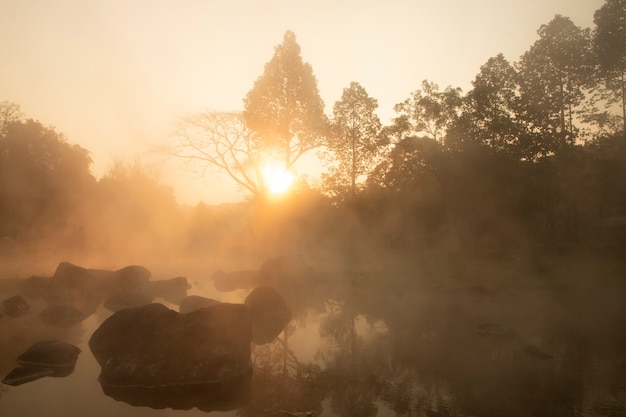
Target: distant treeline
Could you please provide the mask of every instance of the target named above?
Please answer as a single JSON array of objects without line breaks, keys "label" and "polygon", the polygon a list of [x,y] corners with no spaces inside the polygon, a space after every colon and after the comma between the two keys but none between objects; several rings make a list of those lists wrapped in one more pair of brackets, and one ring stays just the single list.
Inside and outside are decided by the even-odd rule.
[{"label": "distant treeline", "polygon": [[[595,30],[578,28],[570,19],[559,15],[538,30],[539,38],[514,65],[498,54],[483,65],[467,93],[427,81],[395,108],[397,116],[385,127],[374,114],[377,104],[358,83],[352,82],[327,118],[323,113],[311,67],[302,62],[294,34],[289,32],[246,99],[245,112],[202,115],[187,120],[182,130],[183,147],[172,153],[189,158],[185,150],[199,148],[188,128],[205,129],[211,149],[227,149],[200,161],[210,164],[234,164],[233,176],[247,179],[240,184],[254,195],[250,200],[237,204],[188,208],[177,205],[172,189],[139,164],[116,163],[100,181],[91,175],[89,151],[69,143],[53,129],[23,117],[16,104],[4,102],[0,104],[0,232],[5,246],[65,249],[102,256],[169,255],[268,256],[295,250],[362,258],[381,250],[410,256],[433,251],[480,256],[523,256],[541,253],[585,252],[622,257],[626,252],[626,147],[624,98],[626,64],[626,0],[609,0],[594,14]],[[327,165],[318,188],[304,182],[280,199],[262,198],[265,187],[246,172],[260,167],[224,158],[242,146],[246,149],[245,160],[258,162],[268,143],[279,144],[288,169],[302,153],[317,149]],[[290,84],[281,62],[296,62],[308,81],[294,89],[293,97],[271,86]],[[289,123],[283,123],[281,112],[289,100],[305,107],[289,110]],[[237,136],[219,135],[226,123]]]}]

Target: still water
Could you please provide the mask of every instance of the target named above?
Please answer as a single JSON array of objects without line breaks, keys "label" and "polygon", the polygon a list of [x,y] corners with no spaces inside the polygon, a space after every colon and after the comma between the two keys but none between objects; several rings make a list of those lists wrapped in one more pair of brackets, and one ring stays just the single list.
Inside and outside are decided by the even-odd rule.
[{"label": "still water", "polygon": [[[47,377],[18,386],[0,385],[0,415],[93,416],[197,416],[201,415],[288,416],[626,416],[626,293],[620,272],[609,278],[588,277],[574,282],[531,279],[527,281],[478,283],[471,280],[455,281],[417,277],[410,272],[394,273],[383,271],[333,271],[312,282],[278,288],[292,312],[292,320],[278,338],[267,344],[252,347],[253,372],[249,399],[230,410],[175,409],[134,406],[105,394],[98,380],[100,368],[87,343],[96,328],[113,313],[101,305],[86,320],[67,328],[50,327],[40,321],[37,313],[46,306],[42,300],[29,299],[31,310],[18,318],[4,317],[0,322],[0,371],[3,376],[17,366],[15,359],[35,341],[53,339],[70,343],[82,349],[73,372],[66,377]],[[205,271],[178,271],[187,276],[191,285],[187,292],[233,303],[242,303],[250,291],[249,287],[224,292],[216,290]],[[7,279],[0,289],[0,301],[15,294],[15,289]],[[159,297],[154,300],[176,311],[179,306]],[[156,273],[154,279],[174,277]]]}]

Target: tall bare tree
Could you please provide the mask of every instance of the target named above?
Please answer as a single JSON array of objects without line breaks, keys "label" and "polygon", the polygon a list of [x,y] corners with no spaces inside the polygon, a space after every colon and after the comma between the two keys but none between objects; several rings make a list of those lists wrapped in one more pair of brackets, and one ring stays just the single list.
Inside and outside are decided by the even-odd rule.
[{"label": "tall bare tree", "polygon": [[247,128],[241,112],[224,112],[210,111],[192,115],[178,121],[174,133],[175,143],[163,149],[164,153],[186,161],[188,168],[200,170],[203,176],[209,171],[225,172],[240,188],[248,191],[254,196],[259,196],[265,192],[265,186],[261,170],[261,148],[258,137],[251,130]]}]

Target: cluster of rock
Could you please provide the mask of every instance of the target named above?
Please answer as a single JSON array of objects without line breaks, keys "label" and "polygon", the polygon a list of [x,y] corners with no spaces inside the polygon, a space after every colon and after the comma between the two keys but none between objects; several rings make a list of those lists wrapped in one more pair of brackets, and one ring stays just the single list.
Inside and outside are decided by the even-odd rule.
[{"label": "cluster of rock", "polygon": [[[151,273],[143,266],[130,266],[117,270],[104,270],[88,269],[66,262],[61,262],[51,277],[33,276],[20,280],[17,286],[20,293],[7,298],[0,303],[0,318],[9,320],[36,313],[40,321],[47,325],[55,327],[71,327],[93,314],[101,303],[106,307],[113,311],[132,306],[149,303],[157,296],[176,303],[185,297],[188,286],[186,278],[180,277],[158,281],[150,281]],[[47,340],[37,342],[15,360],[19,365],[3,378],[3,383],[10,385],[19,385],[47,376],[67,376],[73,371],[75,362],[80,351],[78,347],[56,340]],[[43,300],[46,306],[38,312],[30,304],[36,300]]]},{"label": "cluster of rock", "polygon": [[196,407],[205,410],[227,409],[234,404],[241,404],[248,398],[252,369],[250,357],[251,343],[264,344],[275,339],[291,319],[291,314],[285,302],[273,287],[256,287],[248,296],[243,304],[227,303],[195,295],[183,298],[178,313],[161,304],[154,303],[118,311],[105,320],[89,339],[90,348],[101,367],[99,381],[106,394],[129,403],[157,408],[165,407],[186,409]]},{"label": "cluster of rock", "polygon": [[[242,304],[226,303],[197,295],[186,295],[189,287],[186,277],[178,277],[167,280],[150,281],[151,272],[142,266],[130,266],[114,271],[85,268],[61,261],[52,277],[33,276],[21,281],[21,293],[5,300],[0,305],[0,312],[6,317],[18,317],[32,311],[26,299],[43,299],[47,305],[38,315],[39,319],[50,326],[67,327],[74,325],[94,313],[100,304],[113,312],[94,332],[89,339],[89,347],[101,368],[99,381],[105,394],[134,405],[188,409],[194,407],[209,411],[230,409],[248,400],[252,372],[251,357],[251,344],[265,344],[275,339],[291,319],[291,313],[285,301],[274,287],[266,285],[256,286]],[[20,366],[4,377],[5,384],[18,385],[47,376],[65,376],[72,372],[80,349],[61,341],[39,341],[16,360]],[[160,303],[153,302],[157,297],[179,306],[179,311],[175,311]]]}]

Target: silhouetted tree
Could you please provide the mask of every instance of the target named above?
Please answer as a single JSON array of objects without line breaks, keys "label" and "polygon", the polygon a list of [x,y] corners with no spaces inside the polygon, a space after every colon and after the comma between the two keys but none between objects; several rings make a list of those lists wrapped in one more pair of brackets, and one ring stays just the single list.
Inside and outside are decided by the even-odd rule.
[{"label": "silhouetted tree", "polygon": [[283,163],[286,170],[291,169],[294,163],[304,154],[320,145],[326,126],[326,118],[324,114],[324,105],[319,95],[317,83],[310,64],[303,62],[295,34],[291,31],[286,31],[282,44],[276,47],[272,59],[265,65],[264,72],[256,81],[244,100],[245,109],[243,115],[247,127],[258,135],[265,151],[276,152],[276,159]]},{"label": "silhouetted tree", "polygon": [[485,146],[493,152],[506,154],[515,159],[524,157],[529,158],[537,153],[532,144],[525,141],[524,127],[519,120],[519,88],[517,71],[501,54],[491,58],[483,65],[472,83],[473,87],[463,99],[462,114],[448,132],[447,144],[452,149],[461,150],[465,147],[475,145]]},{"label": "silhouetted tree", "polygon": [[370,97],[362,86],[356,82],[352,82],[349,87],[344,89],[341,99],[335,103],[329,136],[326,144],[327,152],[321,155],[329,165],[329,172],[322,175],[323,187],[335,198],[344,199],[348,196],[356,196],[360,180],[370,172],[385,149],[386,140],[381,134],[382,125],[375,111],[378,106],[376,99]]},{"label": "silhouetted tree", "polygon": [[0,136],[5,134],[6,128],[11,124],[23,120],[24,116],[20,109],[20,106],[14,103],[7,101],[2,101],[0,104]]},{"label": "silhouetted tree", "polygon": [[578,130],[574,122],[576,107],[580,105],[585,97],[584,87],[587,85],[592,74],[591,35],[589,30],[578,27],[567,17],[557,15],[548,24],[542,25],[538,31],[539,38],[521,58],[517,66],[519,71],[522,101],[522,117],[527,126],[527,132],[531,137],[531,141],[539,145],[538,153],[544,156],[565,146],[574,144],[578,134]]},{"label": "silhouetted tree", "polygon": [[622,115],[622,132],[626,131],[626,14],[626,0],[606,0],[605,4],[598,10],[594,13],[594,21],[596,25],[594,36],[594,49],[604,76],[609,86],[615,91],[618,98],[621,96]]},{"label": "silhouetted tree", "polygon": [[[78,234],[83,220],[78,214],[79,205],[93,190],[95,180],[90,171],[91,160],[88,151],[76,145],[69,145],[62,135],[34,120],[15,120],[16,116],[10,116],[0,138],[0,235],[6,235],[25,240],[34,241],[71,229]],[[65,242],[57,242],[60,247]]]},{"label": "silhouetted tree", "polygon": [[226,173],[238,186],[248,191],[254,196],[262,195],[265,191],[265,187],[261,170],[262,159],[260,138],[247,128],[241,112],[217,112],[213,111],[195,114],[178,121],[174,135],[178,142],[161,149],[166,154],[181,159],[187,162],[189,168],[199,168],[204,176],[207,171],[214,170]]},{"label": "silhouetted tree", "polygon": [[393,109],[400,115],[394,119],[392,126],[387,128],[387,132],[398,140],[410,136],[426,136],[443,143],[448,128],[458,115],[461,104],[461,88],[447,87],[444,91],[440,91],[437,84],[424,80],[422,84],[422,89],[414,91],[409,98],[403,102],[396,105]]}]

